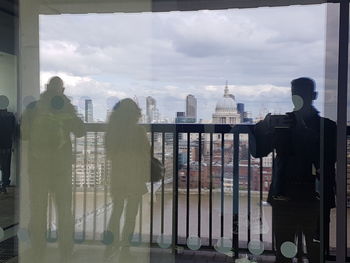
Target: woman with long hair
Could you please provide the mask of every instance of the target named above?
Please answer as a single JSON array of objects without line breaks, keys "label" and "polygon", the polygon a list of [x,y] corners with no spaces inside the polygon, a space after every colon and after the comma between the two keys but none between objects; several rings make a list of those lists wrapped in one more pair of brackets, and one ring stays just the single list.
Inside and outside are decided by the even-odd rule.
[{"label": "woman with long hair", "polygon": [[[135,102],[130,99],[123,99],[116,104],[110,117],[105,139],[105,145],[108,158],[111,162],[110,191],[113,204],[112,211],[108,226],[108,231],[112,232],[114,237],[113,243],[107,246],[105,253],[106,259],[111,258],[114,254],[118,254],[119,258],[119,262],[133,262],[130,252],[130,244],[132,240],[139,206],[143,196],[147,191],[146,184],[150,179],[150,146],[145,129],[137,123],[141,116],[141,111]],[[122,226],[121,216],[124,212],[124,222]],[[122,233],[120,238],[120,232]]]}]

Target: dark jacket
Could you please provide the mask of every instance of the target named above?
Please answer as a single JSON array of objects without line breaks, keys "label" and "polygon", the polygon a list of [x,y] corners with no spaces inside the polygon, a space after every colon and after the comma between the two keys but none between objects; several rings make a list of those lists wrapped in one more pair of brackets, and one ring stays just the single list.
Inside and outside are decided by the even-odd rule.
[{"label": "dark jacket", "polygon": [[16,131],[16,119],[13,113],[6,110],[0,110],[0,149],[11,149],[15,137]]},{"label": "dark jacket", "polygon": [[[300,128],[290,128],[288,132],[284,135],[286,143],[279,149],[276,140],[276,134],[268,131],[262,121],[253,126],[250,141],[250,148],[251,152],[254,157],[264,157],[276,149],[276,156],[268,200],[271,204],[274,185],[277,180],[282,178],[286,182],[285,189],[285,195],[293,201],[300,202],[311,202],[316,199],[320,190],[315,182],[320,179],[319,173],[314,170],[323,171],[324,187],[324,193],[325,207],[330,208],[335,207],[335,173],[336,151],[336,125],[334,121],[319,116],[318,112],[314,109],[314,113],[308,118],[304,120],[306,127]],[[324,169],[320,169],[322,164]]]}]

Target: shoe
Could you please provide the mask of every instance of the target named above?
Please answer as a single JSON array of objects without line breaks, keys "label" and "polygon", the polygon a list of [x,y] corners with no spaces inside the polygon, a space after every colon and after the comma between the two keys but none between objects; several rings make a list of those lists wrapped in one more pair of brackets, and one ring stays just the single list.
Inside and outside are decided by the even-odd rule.
[{"label": "shoe", "polygon": [[0,193],[7,194],[8,193],[6,187],[4,186],[3,185],[0,189]]},{"label": "shoe", "polygon": [[320,243],[320,237],[319,233],[315,233],[317,234],[314,234],[313,238],[313,242],[316,243]]}]

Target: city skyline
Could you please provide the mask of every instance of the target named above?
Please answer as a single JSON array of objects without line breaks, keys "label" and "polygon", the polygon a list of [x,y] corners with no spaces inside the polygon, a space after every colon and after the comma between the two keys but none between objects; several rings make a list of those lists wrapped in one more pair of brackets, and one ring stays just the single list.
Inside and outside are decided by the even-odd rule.
[{"label": "city skyline", "polygon": [[[195,99],[196,105],[201,106],[200,101],[198,102],[197,98],[194,94],[189,94],[182,100],[182,107],[175,110],[168,115],[166,115],[157,108],[157,99],[152,96],[148,96],[142,99],[136,96],[124,97],[111,96],[106,99],[104,107],[97,107],[97,109],[103,109],[103,111],[94,111],[95,115],[98,116],[95,120],[100,122],[108,120],[108,114],[119,100],[126,98],[131,98],[139,105],[145,118],[145,122],[151,123],[149,114],[153,114],[151,118],[154,122],[164,122],[164,120],[171,122],[175,122],[176,112],[183,111],[187,117],[187,97],[192,95]],[[95,118],[90,113],[94,100],[86,96],[70,96],[69,97],[74,105],[76,105],[78,112],[84,116],[85,122],[87,114],[90,121]],[[217,101],[213,100],[211,103],[211,108],[208,108],[208,115],[203,118],[195,118],[196,122],[201,121],[207,123],[211,121],[213,112],[215,111],[216,103],[221,97],[223,92],[227,87],[230,91],[230,87],[235,88],[235,85],[227,85],[221,87],[215,88],[218,92]],[[271,107],[269,108],[262,104],[259,111],[255,115],[250,111],[243,111],[247,118],[256,119],[260,119],[268,113],[279,114],[283,114],[280,108],[275,108]],[[152,100],[155,104],[151,111],[147,105],[147,100]],[[240,100],[237,104],[237,108],[240,105],[244,105],[244,110],[245,106],[251,104]],[[196,109],[195,111],[196,115],[202,113]],[[231,94],[235,100],[234,94]],[[292,105],[290,100],[288,104]],[[290,112],[292,109],[290,106]],[[42,91],[44,90],[42,86]]]},{"label": "city skyline", "polygon": [[[146,105],[145,109],[141,108],[141,114],[140,123],[203,123],[228,124],[253,123],[254,118],[251,118],[249,112],[245,111],[245,104],[241,102],[237,103],[233,94],[229,93],[230,92],[227,84],[226,84],[223,97],[216,102],[216,106],[212,114],[212,119],[205,120],[201,119],[197,120],[197,100],[195,96],[191,94],[187,94],[185,102],[185,111],[174,112],[174,118],[163,116],[157,107],[157,100],[151,96],[146,97]],[[88,123],[93,122],[102,122],[107,121],[110,113],[115,104],[119,101],[116,97],[112,100],[108,100],[109,104],[114,103],[114,105],[107,105],[106,119],[98,119],[94,118],[95,114],[94,115],[93,99],[80,98],[80,105],[75,106],[78,113],[84,121]],[[136,97],[132,99],[138,104],[140,103]],[[70,97],[70,99],[74,101],[74,98]],[[255,119],[259,121],[259,118]]]}]

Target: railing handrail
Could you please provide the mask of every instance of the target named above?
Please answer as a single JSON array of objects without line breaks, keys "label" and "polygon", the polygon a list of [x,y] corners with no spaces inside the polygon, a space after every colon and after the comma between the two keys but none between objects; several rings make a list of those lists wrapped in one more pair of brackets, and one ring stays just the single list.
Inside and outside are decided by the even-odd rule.
[{"label": "railing handrail", "polygon": [[[175,133],[173,132],[182,133],[188,133],[186,132],[193,133],[249,133],[254,124],[237,124],[233,125],[229,124],[205,124],[199,123],[187,124],[169,123],[171,124],[155,123],[150,124],[140,124],[149,132],[156,132]],[[91,132],[105,132],[107,127],[107,123],[85,123],[86,131]]]},{"label": "railing handrail", "polygon": [[[181,133],[189,132],[192,133],[236,133],[234,132],[243,133],[250,133],[251,129],[255,124],[233,124],[235,125],[227,124],[205,124],[199,123],[187,124],[169,123],[163,124],[165,123],[153,123],[149,124],[139,124],[145,127],[147,131],[152,132],[161,132],[172,133],[176,132]],[[85,123],[86,131],[91,132],[106,132],[107,123],[105,122],[103,123]],[[347,126],[347,135],[350,135],[350,126]]]}]

